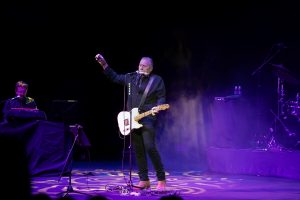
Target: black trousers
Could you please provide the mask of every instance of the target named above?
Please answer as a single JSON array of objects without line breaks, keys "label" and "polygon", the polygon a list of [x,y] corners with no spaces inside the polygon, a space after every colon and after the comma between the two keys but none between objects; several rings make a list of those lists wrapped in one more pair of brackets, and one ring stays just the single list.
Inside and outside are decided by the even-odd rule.
[{"label": "black trousers", "polygon": [[134,148],[136,161],[137,162],[138,172],[139,177],[141,181],[147,181],[149,180],[148,171],[148,166],[147,157],[149,156],[150,159],[153,165],[156,172],[157,180],[160,181],[165,180],[165,172],[164,167],[162,163],[161,157],[158,151],[156,144],[156,130],[151,124],[149,125],[145,124],[140,128],[136,130],[132,133],[132,143]]}]

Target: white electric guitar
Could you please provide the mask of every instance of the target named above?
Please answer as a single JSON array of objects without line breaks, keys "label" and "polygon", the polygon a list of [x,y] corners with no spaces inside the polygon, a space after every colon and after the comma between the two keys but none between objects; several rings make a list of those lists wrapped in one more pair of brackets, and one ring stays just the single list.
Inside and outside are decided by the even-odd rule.
[{"label": "white electric guitar", "polygon": [[[133,129],[137,129],[143,126],[142,124],[138,123],[138,121],[147,116],[151,114],[152,114],[152,110],[147,111],[140,114],[138,111],[138,108],[133,108],[130,112],[128,111],[121,111],[118,115],[117,117],[119,129],[122,135],[128,135],[131,131]],[[157,111],[164,110],[168,109],[170,107],[169,104],[164,104],[156,106],[156,109]],[[131,118],[130,116],[131,114]]]}]

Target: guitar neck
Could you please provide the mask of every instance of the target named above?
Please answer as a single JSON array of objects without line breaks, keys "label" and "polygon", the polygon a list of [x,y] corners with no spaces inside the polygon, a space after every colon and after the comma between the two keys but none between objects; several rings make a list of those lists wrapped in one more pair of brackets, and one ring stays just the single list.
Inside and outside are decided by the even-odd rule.
[{"label": "guitar neck", "polygon": [[134,118],[135,121],[138,121],[144,117],[145,117],[151,114],[152,113],[150,109],[149,111],[147,111],[136,116]]}]

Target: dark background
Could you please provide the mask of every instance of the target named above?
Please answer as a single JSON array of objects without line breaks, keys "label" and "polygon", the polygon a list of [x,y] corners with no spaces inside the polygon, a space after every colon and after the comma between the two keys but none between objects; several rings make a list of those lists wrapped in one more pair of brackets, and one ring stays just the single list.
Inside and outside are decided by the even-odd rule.
[{"label": "dark background", "polygon": [[[284,78],[285,101],[294,100],[298,91],[300,42],[299,37],[299,7],[292,1],[263,2],[259,1],[226,2],[212,1],[197,4],[166,2],[166,4],[150,2],[130,3],[109,1],[111,3],[86,1],[77,2],[69,1],[60,2],[44,1],[21,1],[13,0],[1,4],[1,70],[0,99],[4,100],[14,95],[14,86],[16,81],[23,80],[30,84],[28,96],[34,97],[40,108],[48,114],[49,120],[54,119],[54,115],[64,115],[69,123],[78,123],[82,125],[91,143],[91,160],[122,160],[123,139],[119,137],[116,116],[123,108],[124,93],[123,88],[108,81],[94,58],[97,53],[102,53],[111,67],[121,73],[136,71],[141,56],[153,56],[155,64],[155,72],[164,78],[168,93],[168,101],[171,105],[171,109],[161,114],[161,121],[159,143],[168,167],[183,164],[185,160],[198,166],[204,163],[205,148],[209,145],[249,148],[256,142],[256,137],[264,137],[274,118],[270,110],[276,111],[277,99],[277,80],[276,69],[270,63],[283,65],[289,72]],[[237,105],[233,102],[223,105],[215,105],[214,97],[231,95],[235,85],[242,85],[243,98]],[[220,131],[225,135],[223,143],[214,140],[213,134]],[[216,119],[227,125],[223,130],[216,131]],[[62,101],[53,105],[54,100],[77,100],[76,104]],[[297,119],[291,119],[292,127],[296,124],[295,132],[299,131]],[[216,118],[217,112],[223,112],[224,116],[220,118]],[[296,139],[292,138],[292,149]],[[239,130],[237,124],[244,124]],[[228,127],[237,127],[233,130]]]}]

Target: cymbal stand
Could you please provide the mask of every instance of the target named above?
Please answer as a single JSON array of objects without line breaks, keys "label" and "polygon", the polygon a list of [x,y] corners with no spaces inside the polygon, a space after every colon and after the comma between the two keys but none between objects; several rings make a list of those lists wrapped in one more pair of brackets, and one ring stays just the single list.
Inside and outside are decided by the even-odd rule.
[{"label": "cymbal stand", "polygon": [[280,122],[283,127],[287,130],[287,128],[284,124],[280,119],[280,117],[283,112],[283,105],[282,105],[284,98],[284,88],[283,81],[278,75],[277,78],[277,111],[276,115],[271,109],[271,112],[274,116],[275,117],[274,122],[274,128],[272,132],[271,131],[271,136],[270,140],[267,145],[269,149],[278,150],[282,150],[282,146],[278,144],[275,138],[275,136],[279,134],[278,131],[278,126],[277,122]]}]

